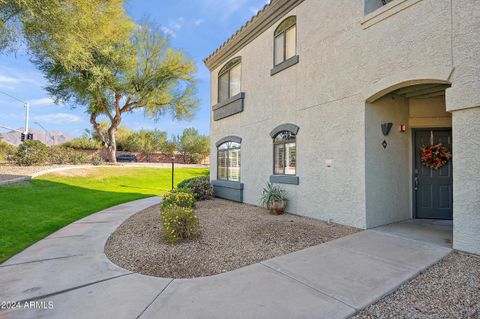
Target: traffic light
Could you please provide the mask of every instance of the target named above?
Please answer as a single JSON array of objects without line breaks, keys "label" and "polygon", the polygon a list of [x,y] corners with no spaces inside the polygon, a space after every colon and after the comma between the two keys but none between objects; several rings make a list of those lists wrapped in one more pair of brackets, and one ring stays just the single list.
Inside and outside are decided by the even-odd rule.
[{"label": "traffic light", "polygon": [[21,142],[25,142],[25,140],[33,140],[33,133],[29,133],[25,134],[26,133],[21,133]]}]

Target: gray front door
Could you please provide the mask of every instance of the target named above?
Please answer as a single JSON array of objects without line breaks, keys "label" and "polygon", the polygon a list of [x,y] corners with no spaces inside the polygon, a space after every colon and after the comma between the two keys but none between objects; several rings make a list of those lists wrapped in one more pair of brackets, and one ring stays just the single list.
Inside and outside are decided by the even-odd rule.
[{"label": "gray front door", "polygon": [[441,143],[452,152],[452,133],[450,129],[443,129],[423,130],[414,130],[415,153],[414,182],[415,214],[416,218],[443,219],[452,219],[453,215],[453,195],[452,160],[438,170],[434,170],[423,165],[421,161],[422,146],[435,145]]}]

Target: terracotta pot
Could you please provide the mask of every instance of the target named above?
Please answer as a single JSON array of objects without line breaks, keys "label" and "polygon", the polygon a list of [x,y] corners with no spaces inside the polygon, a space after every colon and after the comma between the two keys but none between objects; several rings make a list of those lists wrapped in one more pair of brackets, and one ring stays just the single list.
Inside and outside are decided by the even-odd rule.
[{"label": "terracotta pot", "polygon": [[285,199],[281,199],[283,200],[274,200],[274,201],[270,210],[271,213],[277,215],[283,214],[285,211],[287,203],[287,200]]}]

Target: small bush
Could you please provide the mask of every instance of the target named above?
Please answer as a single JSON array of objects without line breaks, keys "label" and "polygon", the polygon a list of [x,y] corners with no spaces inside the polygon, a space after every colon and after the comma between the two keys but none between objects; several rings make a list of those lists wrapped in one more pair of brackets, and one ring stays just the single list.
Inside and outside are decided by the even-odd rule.
[{"label": "small bush", "polygon": [[97,150],[101,149],[102,145],[101,145],[100,141],[97,140],[89,137],[85,135],[78,137],[64,144],[66,147],[75,149],[84,150]]},{"label": "small bush", "polygon": [[60,146],[53,146],[49,148],[49,162],[52,164],[85,164],[90,162],[89,156],[85,153],[68,147]]},{"label": "small bush", "polygon": [[189,193],[176,191],[172,191],[174,192],[167,192],[163,197],[160,207],[162,211],[172,207],[195,208],[195,199],[193,195]]},{"label": "small bush", "polygon": [[89,156],[85,153],[81,151],[79,151],[71,150],[71,151],[69,154],[70,158],[69,159],[71,164],[77,165],[80,164],[87,164],[91,161]]},{"label": "small bush", "polygon": [[190,239],[198,235],[200,231],[199,223],[198,218],[195,212],[192,208],[180,207],[175,206],[173,207],[169,207],[161,211],[161,215],[165,239],[169,242],[173,243],[177,242],[181,240]]},{"label": "small bush", "polygon": [[169,192],[174,193],[186,193],[191,195],[194,196],[194,194],[190,189],[186,188],[177,188]]},{"label": "small bush", "polygon": [[27,140],[19,146],[14,156],[14,160],[16,164],[24,166],[37,165],[45,164],[48,156],[48,147],[40,141],[36,140]]},{"label": "small bush", "polygon": [[7,143],[0,140],[0,161],[10,160],[11,155],[12,157],[16,150],[16,147],[12,145]]},{"label": "small bush", "polygon": [[92,158],[91,162],[93,166],[94,165],[96,166],[104,164],[104,160],[102,156],[98,155],[96,155]]},{"label": "small bush", "polygon": [[197,164],[201,163],[202,159],[206,156],[202,156],[201,154],[196,153],[192,153],[190,154],[189,155],[189,162],[192,164]]},{"label": "small bush", "polygon": [[198,177],[187,179],[179,183],[177,186],[180,189],[186,189],[190,191],[198,201],[210,199],[213,197],[213,188],[209,180],[209,176],[201,176],[203,177]]},{"label": "small bush", "polygon": [[48,152],[49,154],[49,162],[52,164],[66,164],[68,160],[66,154],[66,148],[65,148],[61,146],[54,146],[50,147]]}]

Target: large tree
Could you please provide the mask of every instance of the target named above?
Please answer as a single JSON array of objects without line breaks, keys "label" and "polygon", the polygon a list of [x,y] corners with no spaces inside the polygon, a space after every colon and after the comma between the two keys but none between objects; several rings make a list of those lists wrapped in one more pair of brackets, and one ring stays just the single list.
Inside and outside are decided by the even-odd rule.
[{"label": "large tree", "polygon": [[[151,118],[156,119],[169,112],[174,119],[187,119],[191,117],[197,105],[197,101],[194,97],[195,89],[195,80],[193,75],[196,71],[194,62],[185,55],[182,51],[171,48],[163,33],[145,24],[136,28],[127,41],[120,41],[106,45],[92,54],[94,58],[94,67],[69,69],[59,62],[44,47],[42,38],[35,47],[40,49],[36,52],[34,62],[42,70],[49,82],[47,89],[57,101],[72,102],[76,105],[85,105],[90,117],[90,121],[108,154],[110,162],[116,162],[116,141],[115,134],[125,114],[137,111],[142,111]],[[108,122],[107,133],[103,132],[100,123],[102,119]]]},{"label": "large tree", "polygon": [[124,0],[0,0],[0,52],[15,51],[20,48],[25,49],[34,56],[47,56],[68,70],[95,68],[98,53],[109,49],[113,44],[120,43],[126,39],[135,26],[125,12],[123,5]]}]

